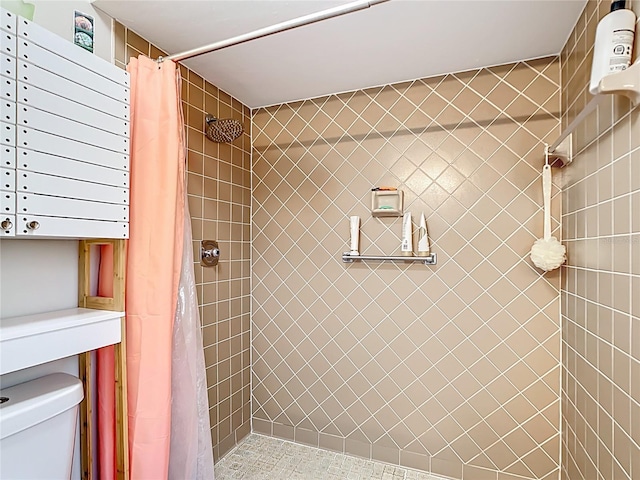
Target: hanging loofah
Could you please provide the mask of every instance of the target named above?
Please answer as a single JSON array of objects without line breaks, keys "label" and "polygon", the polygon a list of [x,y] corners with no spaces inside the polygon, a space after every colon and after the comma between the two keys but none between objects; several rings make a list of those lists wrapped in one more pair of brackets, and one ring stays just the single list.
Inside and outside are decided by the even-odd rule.
[{"label": "hanging loofah", "polygon": [[565,253],[567,248],[559,242],[555,237],[551,237],[548,239],[542,238],[535,241],[532,247],[530,256],[533,263],[539,268],[545,271],[550,271],[558,268],[566,261]]},{"label": "hanging loofah", "polygon": [[548,162],[548,145],[545,152],[546,156],[546,161],[542,171],[543,187],[544,211],[544,237],[535,241],[532,247],[530,257],[535,266],[545,271],[550,271],[558,268],[566,261],[566,247],[559,242],[556,238],[551,236],[550,201],[551,203],[551,168]]}]

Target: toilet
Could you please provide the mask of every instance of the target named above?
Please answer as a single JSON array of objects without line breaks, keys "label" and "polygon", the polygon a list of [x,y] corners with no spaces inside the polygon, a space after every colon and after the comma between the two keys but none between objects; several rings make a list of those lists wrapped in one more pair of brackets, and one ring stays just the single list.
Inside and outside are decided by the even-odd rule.
[{"label": "toilet", "polygon": [[78,405],[83,398],[83,384],[78,378],[64,373],[53,373],[0,391],[0,479],[48,479],[69,479],[71,475]]}]

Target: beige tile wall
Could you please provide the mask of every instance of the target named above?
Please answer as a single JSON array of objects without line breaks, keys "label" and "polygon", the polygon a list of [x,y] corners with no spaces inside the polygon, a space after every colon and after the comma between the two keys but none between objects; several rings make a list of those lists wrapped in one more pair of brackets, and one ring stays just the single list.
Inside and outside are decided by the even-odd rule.
[{"label": "beige tile wall", "polygon": [[[253,426],[256,431],[313,445],[464,479],[557,479],[559,470],[560,380],[559,273],[540,275],[527,258],[532,244],[542,233],[540,169],[543,163],[543,140],[552,141],[559,134],[560,82],[558,57],[380,87],[259,109],[253,112],[253,257],[252,264]],[[427,216],[433,251],[438,253],[438,265],[371,263],[343,264],[339,255],[348,248],[349,215],[362,217],[361,254],[399,254],[401,219],[370,217],[370,188],[377,185],[389,185],[404,189],[406,211]],[[560,216],[559,192],[554,188],[554,219]]]},{"label": "beige tile wall", "polygon": [[[640,478],[640,108],[632,109],[628,100],[618,97],[606,97],[595,112],[580,126],[574,146],[578,152],[574,162],[563,171],[563,233],[569,260],[563,271],[562,298],[563,367],[562,382],[562,478],[573,480],[626,480]],[[589,1],[562,53],[562,84],[563,124],[568,124],[590,99],[587,89],[589,80],[596,24],[608,12],[610,1]],[[640,15],[640,2],[635,1],[634,10]]]},{"label": "beige tile wall", "polygon": [[[250,112],[248,108],[195,73],[181,66],[182,82],[182,101],[188,152],[188,199],[192,222],[194,256],[196,261],[194,266],[203,337],[210,409],[211,432],[215,459],[220,458],[250,431],[250,205],[251,201],[250,180]],[[157,58],[163,52],[117,22],[115,26],[116,50],[116,63],[123,67],[130,57],[142,54]],[[233,118],[241,121],[245,128],[245,133],[231,144],[217,144],[205,138],[204,133],[206,112],[220,118]],[[222,254],[219,266],[211,268],[202,268],[199,263],[200,242],[204,239],[218,240]]]}]

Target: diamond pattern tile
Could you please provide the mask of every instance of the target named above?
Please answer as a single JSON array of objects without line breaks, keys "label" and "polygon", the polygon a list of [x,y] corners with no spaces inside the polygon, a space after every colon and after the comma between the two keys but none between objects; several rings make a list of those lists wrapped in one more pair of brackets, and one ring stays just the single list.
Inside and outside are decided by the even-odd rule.
[{"label": "diamond pattern tile", "polygon": [[[542,144],[558,134],[560,98],[558,58],[549,58],[341,94],[253,111],[253,421],[261,431],[293,440],[297,435],[334,436],[341,439],[344,452],[399,464],[407,455],[431,460],[422,469],[469,480],[483,468],[528,479],[541,478],[559,470],[558,449],[544,448],[559,438],[559,384],[548,381],[547,374],[559,375],[559,277],[542,277],[527,258],[532,242],[541,235],[540,169],[543,161]],[[371,218],[369,207],[371,186],[392,185],[405,191],[405,211],[427,216],[432,249],[439,254],[437,267],[396,263],[341,263],[340,253],[348,247],[348,216],[361,216],[361,251],[365,254],[398,254],[401,221],[395,218]]]}]

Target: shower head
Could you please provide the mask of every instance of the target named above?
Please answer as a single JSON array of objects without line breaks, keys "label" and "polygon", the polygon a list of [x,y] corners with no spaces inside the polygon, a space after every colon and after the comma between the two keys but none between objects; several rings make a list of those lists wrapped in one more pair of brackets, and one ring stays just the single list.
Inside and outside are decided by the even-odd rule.
[{"label": "shower head", "polygon": [[231,142],[240,136],[243,132],[243,127],[241,123],[234,119],[218,119],[211,115],[207,115],[205,119],[207,127],[205,133],[207,138],[218,143],[227,143]]}]

